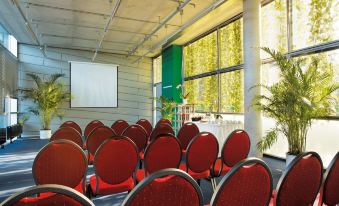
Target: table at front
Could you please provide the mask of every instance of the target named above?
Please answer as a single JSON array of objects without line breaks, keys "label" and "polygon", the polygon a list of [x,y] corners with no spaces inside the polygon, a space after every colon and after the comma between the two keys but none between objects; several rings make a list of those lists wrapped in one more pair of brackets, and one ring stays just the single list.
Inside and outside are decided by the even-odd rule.
[{"label": "table at front", "polygon": [[219,152],[218,156],[220,156],[223,145],[225,141],[230,133],[237,129],[243,129],[244,127],[242,122],[238,121],[226,121],[222,123],[196,122],[194,122],[197,126],[198,127],[200,132],[209,132],[213,134],[214,134],[218,141],[219,145]]}]

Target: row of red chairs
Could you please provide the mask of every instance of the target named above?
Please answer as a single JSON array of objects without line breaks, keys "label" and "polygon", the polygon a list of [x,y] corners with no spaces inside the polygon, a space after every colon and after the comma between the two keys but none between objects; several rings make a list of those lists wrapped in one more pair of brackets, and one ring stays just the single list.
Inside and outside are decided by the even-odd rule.
[{"label": "row of red chairs", "polygon": [[[339,197],[338,193],[339,181],[339,151],[335,156],[323,176],[323,165],[320,156],[314,152],[307,152],[296,157],[284,172],[280,179],[276,190],[273,190],[272,174],[266,163],[259,159],[255,158],[250,158],[243,160],[235,165],[222,179],[212,197],[209,205],[214,206],[224,206],[228,205],[237,206],[312,206],[316,202],[318,206],[324,205],[329,206],[334,206],[339,204]],[[197,183],[189,174],[177,169],[166,169],[155,172],[140,182],[127,196],[121,205],[125,206],[203,206],[203,195],[201,190]],[[18,206],[23,205],[54,205],[55,202],[59,201],[60,205],[93,205],[86,197],[73,190],[56,186],[48,185],[46,192],[60,193],[63,195],[53,196],[54,200],[48,203],[42,194],[36,198],[24,198],[32,194],[44,192],[41,187],[19,193],[9,198],[1,204],[5,206],[14,205]],[[22,204],[27,202],[36,204]],[[46,204],[37,204],[41,202]]]}]

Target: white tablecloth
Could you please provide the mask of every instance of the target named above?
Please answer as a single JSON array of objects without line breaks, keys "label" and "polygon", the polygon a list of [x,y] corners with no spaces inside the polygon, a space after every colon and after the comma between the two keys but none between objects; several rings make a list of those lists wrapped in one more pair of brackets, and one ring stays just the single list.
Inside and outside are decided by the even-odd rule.
[{"label": "white tablecloth", "polygon": [[219,155],[218,153],[219,157],[224,143],[228,136],[231,132],[237,129],[243,129],[243,123],[240,121],[229,121],[225,120],[224,122],[220,123],[211,123],[207,122],[207,123],[198,122],[194,122],[197,126],[199,128],[200,132],[210,132],[215,135],[218,140],[219,146]]}]

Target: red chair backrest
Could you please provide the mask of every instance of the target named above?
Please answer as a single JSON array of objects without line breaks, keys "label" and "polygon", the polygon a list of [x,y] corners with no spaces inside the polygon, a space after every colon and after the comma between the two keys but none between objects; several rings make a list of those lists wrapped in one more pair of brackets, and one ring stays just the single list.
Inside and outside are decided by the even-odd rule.
[{"label": "red chair backrest", "polygon": [[164,123],[168,124],[172,126],[172,124],[170,120],[164,119],[160,119],[157,123],[155,127],[156,127],[160,124]]},{"label": "red chair backrest", "polygon": [[90,122],[90,124],[89,122],[85,128],[84,132],[84,136],[87,138],[88,136],[92,131],[94,129],[97,127],[101,126],[105,126],[104,125],[101,121],[97,120],[94,120]]},{"label": "red chair backrest", "polygon": [[199,129],[194,123],[188,122],[189,123],[185,123],[180,129],[177,136],[181,144],[182,148],[182,149],[186,150],[188,145],[193,138],[198,134],[199,134]]},{"label": "red chair backrest", "polygon": [[95,174],[103,181],[110,184],[118,184],[123,182],[132,177],[136,170],[138,161],[138,151],[136,146],[129,138],[125,137],[117,137],[110,139],[106,140],[100,147],[97,152],[94,158],[94,164]]},{"label": "red chair backrest", "polygon": [[152,141],[148,146],[145,152],[144,160],[144,164],[145,174],[147,175],[163,169],[172,168],[179,168],[182,153],[180,144],[177,138],[170,134],[162,135]]},{"label": "red chair backrest", "polygon": [[240,162],[233,167],[222,179],[212,197],[210,205],[212,206],[223,205],[233,205],[252,206],[256,205],[261,206],[265,206],[269,205],[271,197],[273,186],[272,176],[270,170],[266,164],[262,160],[255,158],[250,158]]},{"label": "red chair backrest", "polygon": [[219,149],[218,142],[216,138],[212,133],[206,132],[201,132],[192,140],[188,146],[186,156],[186,160],[187,168],[196,173],[203,172],[210,169],[217,157]]},{"label": "red chair backrest", "polygon": [[202,193],[198,185],[193,178],[186,173],[180,170],[176,169],[166,169],[154,173],[146,178],[135,187],[128,195],[123,202],[122,206],[165,206],[203,206],[203,198]]},{"label": "red chair backrest", "polygon": [[323,167],[322,162],[320,157],[317,153],[313,152],[307,152],[300,155],[293,160],[283,174],[279,181],[277,186],[276,205],[279,206],[305,206],[312,205],[319,191],[321,185],[323,172],[322,174]]},{"label": "red chair backrest", "polygon": [[60,128],[65,127],[71,127],[78,131],[80,134],[81,136],[82,134],[82,130],[81,128],[76,122],[72,121],[67,121],[60,125]]},{"label": "red chair backrest", "polygon": [[174,131],[170,124],[162,123],[160,124],[155,128],[153,130],[150,136],[150,141],[151,141],[156,138],[160,135],[165,134],[174,134]]},{"label": "red chair backrest", "polygon": [[88,136],[86,142],[87,149],[90,154],[95,155],[95,153],[100,146],[103,142],[111,137],[117,136],[113,130],[109,127],[105,126],[100,126],[93,129],[93,130]]},{"label": "red chair backrest", "polygon": [[324,180],[323,191],[323,195],[322,202],[326,204],[327,205],[335,205],[339,204],[339,193],[338,195],[339,187],[339,152],[338,152],[333,159],[329,165],[327,170],[324,176],[325,182]]},{"label": "red chair backrest", "polygon": [[140,125],[146,130],[148,137],[149,137],[153,129],[152,125],[148,120],[144,119],[141,119],[137,121],[136,124]]},{"label": "red chair backrest", "polygon": [[62,127],[60,128],[54,132],[50,139],[50,142],[53,141],[60,139],[64,139],[69,140],[75,143],[81,147],[82,149],[83,145],[83,141],[81,135],[78,131],[71,127]]},{"label": "red chair backrest", "polygon": [[125,130],[122,134],[122,136],[125,136],[129,138],[135,143],[138,148],[138,150],[139,152],[144,150],[147,144],[148,137],[146,132],[144,128],[142,126],[135,124],[137,125],[131,125],[125,129]]},{"label": "red chair backrest", "polygon": [[224,144],[222,149],[221,156],[222,160],[228,167],[232,167],[239,162],[247,157],[249,153],[250,149],[250,139],[248,133],[243,130],[235,130],[229,135]]},{"label": "red chair backrest", "polygon": [[56,184],[63,185],[68,187],[75,188],[83,181],[82,189],[84,193],[85,180],[87,169],[87,163],[86,156],[82,149],[76,144],[68,140],[57,140],[49,143],[41,149],[35,158],[33,164],[32,171],[35,183],[38,185],[47,184]]},{"label": "red chair backrest", "polygon": [[118,136],[121,136],[123,132],[129,125],[125,120],[116,120],[111,126],[111,128],[115,131]]}]

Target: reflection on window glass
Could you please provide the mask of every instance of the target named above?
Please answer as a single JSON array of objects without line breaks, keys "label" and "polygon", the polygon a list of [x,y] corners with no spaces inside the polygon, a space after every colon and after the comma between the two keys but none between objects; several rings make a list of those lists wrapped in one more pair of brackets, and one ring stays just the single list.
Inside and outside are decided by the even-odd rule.
[{"label": "reflection on window glass", "polygon": [[243,112],[243,100],[244,96],[243,81],[243,70],[239,70],[235,71],[221,74],[221,112],[232,113],[234,112],[237,113]]},{"label": "reflection on window glass", "polygon": [[152,82],[157,83],[162,82],[162,56],[160,56],[158,57],[153,59],[153,75],[154,81]]},{"label": "reflection on window glass", "polygon": [[293,48],[294,50],[299,49],[317,44],[335,40],[339,40],[339,5],[338,0],[293,0],[292,3],[292,18]]},{"label": "reflection on window glass", "polygon": [[240,19],[235,21],[227,25],[219,30],[220,53],[220,64],[221,68],[223,68],[231,66],[242,63],[242,18]]},{"label": "reflection on window glass", "polygon": [[[261,47],[267,47],[280,51],[284,53],[287,52],[287,11],[286,0],[276,0],[261,8]],[[262,51],[261,53],[262,59],[270,57],[268,54]]]},{"label": "reflection on window glass", "polygon": [[185,47],[183,52],[184,58],[185,77],[191,76],[207,72],[217,70],[217,32],[214,32],[204,37]]},{"label": "reflection on window glass", "polygon": [[188,93],[189,91],[188,99],[188,103],[193,104],[195,104],[195,107],[196,111],[212,112],[216,112],[217,110],[217,80],[217,76],[208,76],[210,77],[206,77],[188,81],[185,82],[185,88]]}]

